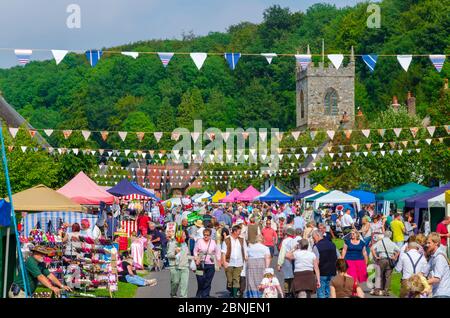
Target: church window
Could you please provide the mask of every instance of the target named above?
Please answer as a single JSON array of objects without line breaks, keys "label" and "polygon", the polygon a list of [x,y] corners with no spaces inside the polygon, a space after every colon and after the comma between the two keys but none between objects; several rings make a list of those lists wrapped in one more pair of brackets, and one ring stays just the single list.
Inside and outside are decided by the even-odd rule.
[{"label": "church window", "polygon": [[338,95],[336,90],[332,88],[329,88],[326,92],[324,101],[325,109],[325,115],[331,115],[335,116],[338,115]]},{"label": "church window", "polygon": [[301,118],[304,118],[305,116],[304,98],[304,96],[303,89],[300,93],[300,98],[301,114]]}]

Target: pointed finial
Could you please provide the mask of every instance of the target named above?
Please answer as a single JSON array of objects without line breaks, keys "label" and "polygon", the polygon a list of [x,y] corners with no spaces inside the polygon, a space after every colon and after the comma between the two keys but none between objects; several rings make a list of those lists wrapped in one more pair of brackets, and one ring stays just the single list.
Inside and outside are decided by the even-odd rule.
[{"label": "pointed finial", "polygon": [[307,54],[311,54],[310,49],[309,43],[307,46]]},{"label": "pointed finial", "polygon": [[354,49],[353,45],[352,47],[351,45],[351,51],[350,62],[355,62]]}]

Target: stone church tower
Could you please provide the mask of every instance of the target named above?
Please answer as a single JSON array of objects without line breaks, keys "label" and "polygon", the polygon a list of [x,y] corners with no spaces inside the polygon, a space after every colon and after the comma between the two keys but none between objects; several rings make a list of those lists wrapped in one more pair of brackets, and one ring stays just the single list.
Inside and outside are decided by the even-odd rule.
[{"label": "stone church tower", "polygon": [[355,115],[355,104],[354,99],[355,61],[352,47],[352,51],[349,64],[345,66],[342,64],[338,70],[330,63],[326,68],[321,61],[317,68],[312,62],[307,69],[301,69],[300,63],[297,63],[296,72],[296,126],[302,130],[309,128],[313,130],[326,129],[334,129],[352,127],[354,123]]}]

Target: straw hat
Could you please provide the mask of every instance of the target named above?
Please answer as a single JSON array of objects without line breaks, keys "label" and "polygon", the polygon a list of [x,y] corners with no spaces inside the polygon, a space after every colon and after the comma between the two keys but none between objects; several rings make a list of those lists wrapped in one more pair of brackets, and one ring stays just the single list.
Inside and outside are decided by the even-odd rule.
[{"label": "straw hat", "polygon": [[272,268],[266,268],[264,271],[264,275],[269,274],[274,275],[274,269]]},{"label": "straw hat", "polygon": [[198,227],[202,227],[203,225],[203,221],[199,219],[195,221],[194,224]]}]

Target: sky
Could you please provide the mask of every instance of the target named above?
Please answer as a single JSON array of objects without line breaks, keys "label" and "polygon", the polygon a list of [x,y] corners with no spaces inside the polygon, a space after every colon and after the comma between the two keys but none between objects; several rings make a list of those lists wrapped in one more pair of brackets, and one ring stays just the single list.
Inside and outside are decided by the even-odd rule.
[{"label": "sky", "polygon": [[[334,4],[338,7],[355,5],[363,0],[332,0],[324,1],[302,0],[175,0],[0,0],[1,19],[0,19],[0,68],[7,68],[18,64],[13,49],[50,49],[85,50],[126,44],[141,40],[181,38],[183,32],[187,33],[192,30],[195,35],[205,35],[212,31],[224,32],[231,25],[246,21],[257,23],[262,21],[263,11],[271,5],[278,4],[283,7],[288,7],[293,11],[304,11],[314,3],[323,2]],[[67,12],[68,7],[73,4],[78,5],[80,9],[80,28],[69,28],[66,23],[73,11]],[[34,50],[32,60],[52,58],[51,52]]]}]

